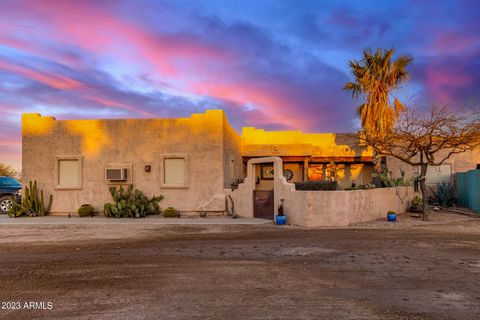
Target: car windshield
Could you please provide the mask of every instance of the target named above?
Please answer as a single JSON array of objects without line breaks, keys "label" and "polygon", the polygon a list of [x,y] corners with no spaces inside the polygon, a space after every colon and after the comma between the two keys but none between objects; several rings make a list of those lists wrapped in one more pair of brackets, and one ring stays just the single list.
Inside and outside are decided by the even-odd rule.
[{"label": "car windshield", "polygon": [[13,178],[7,177],[0,177],[0,186],[21,186],[20,182]]}]

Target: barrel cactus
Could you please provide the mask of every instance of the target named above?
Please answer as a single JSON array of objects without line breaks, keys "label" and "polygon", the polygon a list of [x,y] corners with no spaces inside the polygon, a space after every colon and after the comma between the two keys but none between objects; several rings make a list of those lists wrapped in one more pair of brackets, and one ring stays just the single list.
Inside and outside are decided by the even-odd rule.
[{"label": "barrel cactus", "polygon": [[80,207],[77,211],[80,217],[90,216],[94,216],[94,211],[95,211],[93,206],[89,204],[84,204],[80,206]]},{"label": "barrel cactus", "polygon": [[178,213],[176,209],[173,207],[167,207],[163,212],[163,216],[169,218],[174,217],[178,217]]}]

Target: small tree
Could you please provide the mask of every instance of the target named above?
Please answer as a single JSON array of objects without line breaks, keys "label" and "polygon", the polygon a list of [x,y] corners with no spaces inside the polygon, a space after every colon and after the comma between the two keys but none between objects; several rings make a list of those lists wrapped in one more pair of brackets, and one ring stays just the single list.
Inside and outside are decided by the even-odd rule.
[{"label": "small tree", "polygon": [[0,164],[0,176],[3,176],[14,177],[16,174],[17,173],[15,169],[14,170],[11,166],[1,163]]},{"label": "small tree", "polygon": [[360,139],[373,148],[378,154],[394,157],[412,166],[420,168],[419,180],[423,201],[424,221],[428,220],[429,209],[428,204],[428,193],[426,185],[426,175],[429,166],[440,166],[453,155],[480,148],[480,118],[478,112],[467,115],[458,116],[449,111],[447,107],[433,106],[427,110],[413,109],[406,108],[405,112],[400,116],[392,130],[385,136],[376,135],[372,136],[360,134]]}]

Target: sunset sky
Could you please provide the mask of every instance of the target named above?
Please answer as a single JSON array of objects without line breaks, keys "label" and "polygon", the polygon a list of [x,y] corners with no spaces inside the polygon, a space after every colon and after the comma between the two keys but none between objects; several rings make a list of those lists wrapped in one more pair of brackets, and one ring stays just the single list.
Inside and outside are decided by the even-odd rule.
[{"label": "sunset sky", "polygon": [[447,104],[455,108],[478,105],[480,98],[480,1],[318,1],[281,0],[129,1],[39,1],[0,0],[0,161],[20,169],[21,152],[20,115],[24,112],[35,112],[61,119],[183,117],[209,109],[224,109],[232,125],[238,130],[243,126],[254,126],[269,129],[298,129],[308,132],[346,132],[355,129],[355,101],[342,88],[345,82],[352,80],[347,65],[349,59],[360,59],[364,48],[394,47],[397,54],[411,54],[415,59],[408,69],[411,75],[411,82],[404,86],[400,96],[414,105]]}]

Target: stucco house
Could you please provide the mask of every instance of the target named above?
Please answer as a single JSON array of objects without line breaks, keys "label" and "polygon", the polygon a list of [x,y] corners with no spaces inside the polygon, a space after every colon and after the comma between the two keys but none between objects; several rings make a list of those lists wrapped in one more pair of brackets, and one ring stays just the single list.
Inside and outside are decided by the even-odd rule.
[{"label": "stucco house", "polygon": [[[222,110],[209,110],[201,114],[193,114],[187,118],[93,120],[61,120],[37,114],[23,114],[22,119],[23,181],[37,180],[40,188],[54,196],[52,214],[67,214],[76,211],[81,204],[89,203],[100,211],[105,203],[110,201],[109,186],[131,184],[149,195],[165,195],[162,207],[173,206],[185,215],[197,215],[203,212],[211,214],[225,214],[234,204],[237,215],[247,217],[266,215],[271,218],[281,199],[290,199],[285,205],[292,211],[308,202],[325,203],[324,195],[296,192],[292,182],[310,180],[336,180],[341,190],[355,184],[367,184],[372,182],[373,156],[371,148],[359,145],[354,136],[350,134],[318,133],[303,133],[299,131],[268,131],[249,127],[243,128],[241,136],[232,128]],[[381,198],[388,199],[388,195],[354,193],[358,198],[350,199],[352,192],[346,191],[335,194],[346,199],[337,199],[329,210],[329,214],[339,216],[334,204],[348,201],[359,210],[369,211]],[[305,225],[339,225],[368,220],[380,215],[385,206],[379,207],[375,215],[359,216],[353,221],[345,214],[344,222],[325,220],[319,221],[301,214],[313,214],[314,206],[308,206],[297,217],[289,216],[292,222]],[[442,174],[452,174],[459,168],[470,167],[480,156],[473,154],[471,158],[454,160]],[[395,173],[404,165],[388,158],[390,169]],[[238,179],[246,180],[237,190],[232,191],[230,183]]]},{"label": "stucco house", "polygon": [[230,126],[222,111],[209,111],[203,114],[193,114],[190,118],[164,119],[86,120],[56,120],[52,117],[44,117],[38,114],[24,114],[22,118],[22,147],[23,157],[22,164],[24,181],[37,180],[40,188],[55,196],[51,213],[64,213],[75,212],[81,204],[88,203],[100,210],[104,203],[112,200],[107,188],[112,185],[132,184],[149,195],[165,195],[162,206],[173,206],[185,213],[202,211],[221,212],[225,210],[224,190],[229,187],[233,179],[243,177],[243,168],[240,150],[241,141],[239,136]]}]

